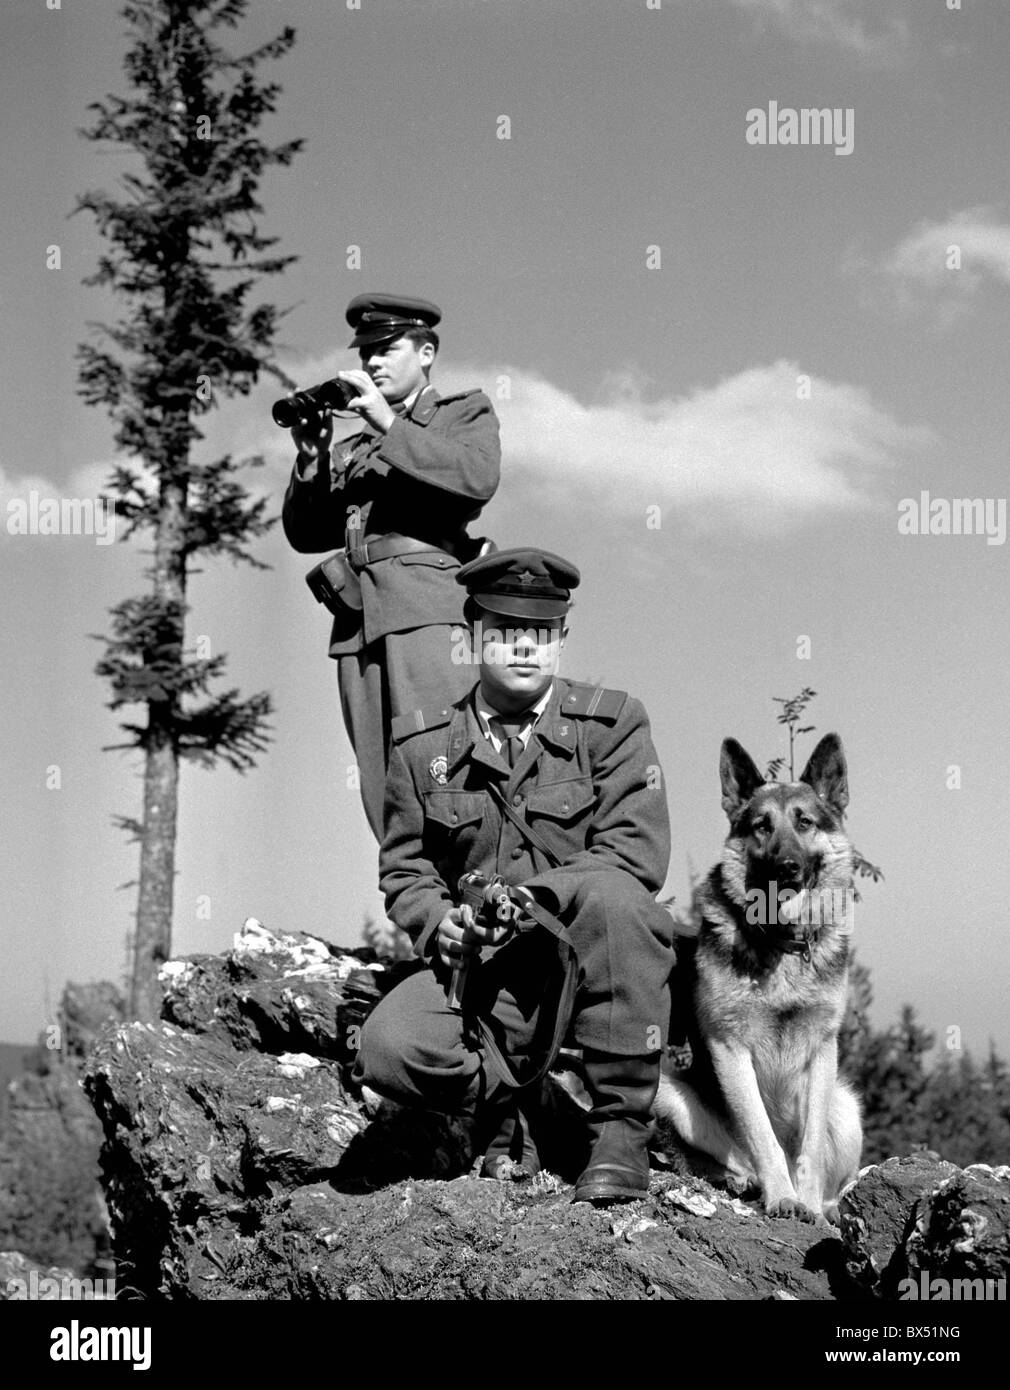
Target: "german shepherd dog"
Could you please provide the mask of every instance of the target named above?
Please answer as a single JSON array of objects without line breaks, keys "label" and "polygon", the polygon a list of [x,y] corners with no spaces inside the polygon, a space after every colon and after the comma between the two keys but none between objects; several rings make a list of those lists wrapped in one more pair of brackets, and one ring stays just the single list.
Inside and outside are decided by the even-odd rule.
[{"label": "german shepherd dog", "polygon": [[852,852],[841,822],[848,799],[846,764],[839,736],[829,733],[817,744],[797,784],[766,783],[752,759],[735,740],[727,739],[721,749],[722,804],[731,824],[722,859],[699,892],[702,910],[691,983],[693,1010],[687,1027],[694,1057],[689,1071],[678,1073],[665,1065],[655,1106],[656,1115],[671,1122],[681,1140],[716,1159],[739,1188],[758,1182],[767,1215],[837,1221],[838,1192],[857,1175],[862,1139],[859,1107],[855,1094],[837,1074],[837,1038],[846,1005],[852,882]]}]

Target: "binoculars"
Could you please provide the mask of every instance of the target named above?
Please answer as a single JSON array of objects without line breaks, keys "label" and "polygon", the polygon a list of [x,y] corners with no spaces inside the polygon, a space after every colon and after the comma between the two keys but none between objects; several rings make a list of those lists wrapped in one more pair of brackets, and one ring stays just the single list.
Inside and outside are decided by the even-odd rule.
[{"label": "binoculars", "polygon": [[305,390],[296,392],[275,402],[272,408],[272,418],[278,426],[287,429],[300,425],[309,425],[320,416],[321,411],[328,408],[335,411],[346,410],[350,401],[356,398],[359,393],[356,386],[338,379],[332,379]]}]

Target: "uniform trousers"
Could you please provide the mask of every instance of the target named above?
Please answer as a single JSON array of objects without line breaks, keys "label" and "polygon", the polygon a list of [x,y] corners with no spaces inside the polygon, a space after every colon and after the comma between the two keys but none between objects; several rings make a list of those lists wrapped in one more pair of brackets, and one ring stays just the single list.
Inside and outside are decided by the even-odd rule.
[{"label": "uniform trousers", "polygon": [[337,657],[340,698],[345,727],[356,757],[361,795],[369,825],[380,844],[383,836],[383,806],[392,718],[417,709],[446,707],[462,698],[475,683],[475,668],[466,662],[454,663],[451,658],[461,625],[435,624],[387,634],[358,651]]},{"label": "uniform trousers", "polygon": [[[618,870],[588,871],[563,917],[579,958],[579,982],[569,1039],[577,1046],[613,1056],[643,1056],[666,1047],[670,1006],[668,981],[673,962],[671,917],[636,879]],[[479,1039],[464,1017],[447,1006],[445,982],[449,974],[439,961],[433,969],[420,970],[390,992],[364,1023],[354,1080],[393,1100],[452,1113],[469,1113],[479,1106],[487,1085]],[[499,1048],[513,1062],[522,1079],[522,1064],[553,1031],[553,1018],[539,1018],[545,978],[556,971],[556,941],[545,930],[518,934],[469,969],[465,1002],[489,1022]]]}]

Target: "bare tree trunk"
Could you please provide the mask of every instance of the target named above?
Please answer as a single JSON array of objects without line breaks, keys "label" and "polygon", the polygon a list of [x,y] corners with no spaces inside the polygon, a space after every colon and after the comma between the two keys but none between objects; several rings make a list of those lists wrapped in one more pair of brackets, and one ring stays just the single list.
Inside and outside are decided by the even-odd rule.
[{"label": "bare tree trunk", "polygon": [[[174,732],[179,711],[178,699],[172,694],[168,699],[148,702],[148,739],[145,756],[144,799],[137,914],[134,944],[130,1007],[131,1016],[146,1023],[158,1020],[162,997],[157,972],[171,954],[179,773],[179,755]],[[178,643],[180,655],[184,641],[184,612],[186,569],[183,541],[187,490],[185,481],[166,484],[162,487],[153,576],[155,595],[162,603],[173,606],[179,617],[163,635],[168,642]]]},{"label": "bare tree trunk", "polygon": [[[144,799],[137,916],[134,943],[130,1011],[132,1017],[145,1022],[155,1021],[159,1017],[162,993],[158,980],[158,969],[169,958],[171,949],[178,791],[178,757],[167,731],[147,748],[144,781]],[[156,707],[150,706],[150,727],[155,719]]]}]

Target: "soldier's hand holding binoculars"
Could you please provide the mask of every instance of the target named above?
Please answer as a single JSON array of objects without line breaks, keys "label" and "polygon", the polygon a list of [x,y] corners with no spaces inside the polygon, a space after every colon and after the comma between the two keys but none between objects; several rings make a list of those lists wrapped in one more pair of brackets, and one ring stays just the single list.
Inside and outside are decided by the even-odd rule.
[{"label": "soldier's hand holding binoculars", "polygon": [[451,968],[477,953],[482,946],[499,944],[512,930],[511,922],[482,925],[474,918],[472,909],[467,903],[449,910],[438,925],[437,934],[439,954],[444,964]]},{"label": "soldier's hand holding binoculars", "polygon": [[301,420],[291,428],[290,433],[299,454],[318,459],[329,450],[333,434],[333,417],[328,409],[317,413],[311,418]]},{"label": "soldier's hand holding binoculars", "polygon": [[347,403],[347,410],[355,412],[378,430],[386,433],[396,417],[395,412],[383,396],[376,381],[364,370],[350,369],[337,373],[337,379],[352,387],[358,394]]}]

